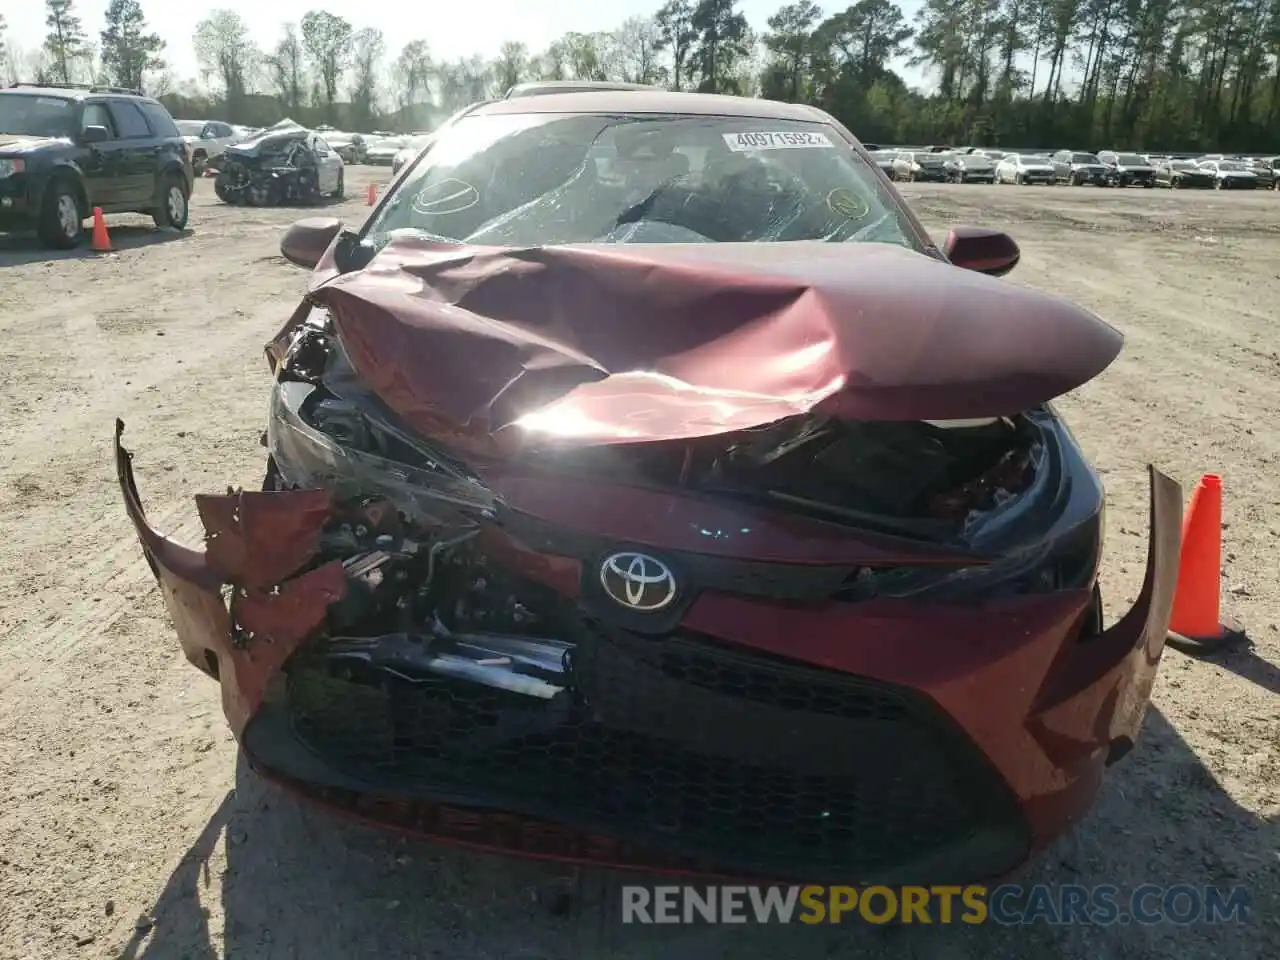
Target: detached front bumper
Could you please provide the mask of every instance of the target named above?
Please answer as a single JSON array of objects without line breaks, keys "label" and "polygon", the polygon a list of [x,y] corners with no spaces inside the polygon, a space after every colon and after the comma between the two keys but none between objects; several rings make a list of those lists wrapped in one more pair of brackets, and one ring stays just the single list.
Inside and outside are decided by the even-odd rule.
[{"label": "detached front bumper", "polygon": [[[195,551],[164,538],[146,520],[117,421],[115,460],[125,506],[163,593],[186,657],[221,683],[225,713],[253,768],[279,785],[344,814],[442,841],[513,854],[657,871],[807,882],[957,883],[1003,876],[1073,825],[1090,807],[1105,766],[1128,751],[1138,733],[1163,648],[1178,560],[1181,493],[1175,482],[1151,470],[1151,535],[1145,584],[1134,608],[1109,631],[1089,633],[1093,596],[1083,589],[967,607],[883,601],[799,605],[725,593],[703,594],[670,636],[640,636],[583,620],[577,669],[594,692],[590,721],[567,738],[544,738],[545,713],[530,711],[517,731],[498,729],[513,715],[482,704],[428,702],[423,685],[371,683],[307,666],[308,643],[325,630],[327,612],[350,588],[342,562],[315,564],[317,543],[335,507],[325,491],[246,492],[196,497],[207,548]],[[443,723],[457,732],[447,762],[414,747]],[[564,583],[565,559],[532,554],[550,582]]]}]

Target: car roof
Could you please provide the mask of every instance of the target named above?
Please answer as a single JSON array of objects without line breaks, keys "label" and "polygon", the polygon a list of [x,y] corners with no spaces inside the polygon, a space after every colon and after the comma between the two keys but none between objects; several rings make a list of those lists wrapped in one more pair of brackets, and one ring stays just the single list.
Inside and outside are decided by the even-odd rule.
[{"label": "car roof", "polygon": [[788,120],[831,123],[831,118],[816,108],[802,104],[791,104],[768,100],[720,95],[644,89],[619,90],[555,93],[487,102],[477,105],[470,115],[530,114],[535,113],[558,114],[672,114],[739,117],[755,119]]},{"label": "car roof", "polygon": [[0,92],[46,97],[57,97],[70,100],[82,100],[90,97],[105,96],[151,102],[156,102],[153,98],[142,95],[136,91],[120,87],[79,85],[75,84],[41,84],[18,82],[0,88]]},{"label": "car roof", "polygon": [[660,90],[661,88],[645,84],[609,81],[563,80],[547,80],[521,83],[511,87],[503,95],[502,99],[512,99],[525,96],[546,95],[563,92]]}]

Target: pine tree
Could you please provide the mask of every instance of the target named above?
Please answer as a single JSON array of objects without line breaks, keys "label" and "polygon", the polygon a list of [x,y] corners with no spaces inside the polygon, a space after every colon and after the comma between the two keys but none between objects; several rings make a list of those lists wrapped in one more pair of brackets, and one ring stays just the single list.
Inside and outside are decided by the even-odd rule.
[{"label": "pine tree", "polygon": [[72,0],[46,0],[46,24],[49,30],[44,44],[53,61],[53,72],[57,80],[64,83],[72,83],[72,73],[76,60],[85,53],[85,38],[79,18],[75,15]]},{"label": "pine tree", "polygon": [[110,0],[104,15],[104,28],[101,33],[101,58],[105,70],[115,82],[132,89],[142,89],[145,71],[164,67],[159,55],[165,45],[158,35],[149,32],[139,0]]}]

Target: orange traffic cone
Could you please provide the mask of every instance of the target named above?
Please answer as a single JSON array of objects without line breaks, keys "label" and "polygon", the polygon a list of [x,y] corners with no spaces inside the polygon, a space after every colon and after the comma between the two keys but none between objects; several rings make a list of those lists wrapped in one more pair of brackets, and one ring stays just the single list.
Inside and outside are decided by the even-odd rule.
[{"label": "orange traffic cone", "polygon": [[1208,653],[1243,636],[1243,631],[1238,624],[1224,620],[1221,613],[1222,504],[1221,479],[1218,475],[1204,475],[1193,494],[1183,525],[1180,565],[1169,627],[1169,644],[1185,652]]},{"label": "orange traffic cone", "polygon": [[96,252],[112,252],[113,250],[101,208],[93,207],[93,224],[91,242],[91,249]]},{"label": "orange traffic cone", "polygon": [[377,190],[376,185],[370,184],[368,188],[367,197],[367,205],[372,206],[376,204],[377,200]]}]

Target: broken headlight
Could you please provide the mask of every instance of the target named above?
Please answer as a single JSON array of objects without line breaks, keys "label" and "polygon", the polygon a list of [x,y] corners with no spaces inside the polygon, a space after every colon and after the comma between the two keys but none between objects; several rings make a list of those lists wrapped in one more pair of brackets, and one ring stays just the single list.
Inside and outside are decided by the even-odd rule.
[{"label": "broken headlight", "polygon": [[492,496],[478,481],[458,471],[357,404],[337,396],[310,382],[283,380],[274,384],[266,440],[280,480],[285,486],[318,487],[330,490],[338,498],[386,498],[415,523],[451,525],[473,521],[489,514],[494,506]]}]

